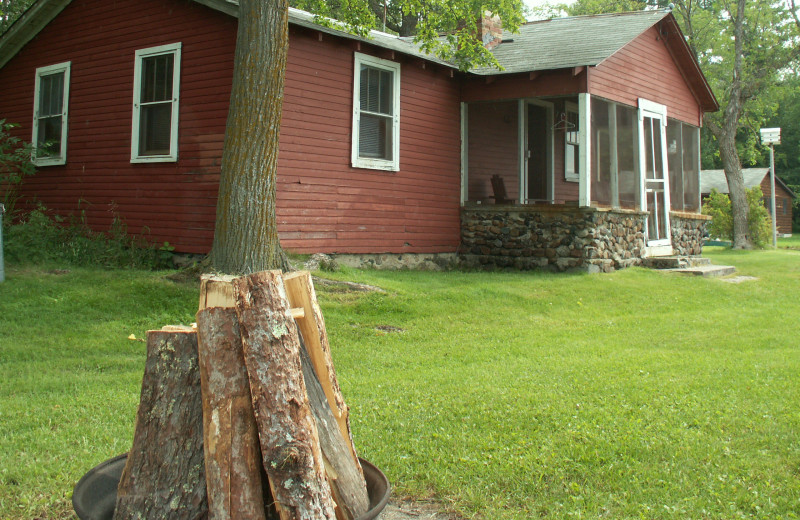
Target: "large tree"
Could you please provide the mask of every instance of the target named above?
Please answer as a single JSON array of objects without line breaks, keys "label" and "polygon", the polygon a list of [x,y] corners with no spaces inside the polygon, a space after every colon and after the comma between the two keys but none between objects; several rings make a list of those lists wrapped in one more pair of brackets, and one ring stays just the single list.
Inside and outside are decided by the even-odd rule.
[{"label": "large tree", "polygon": [[0,35],[23,13],[33,2],[33,0],[0,0]]},{"label": "large tree", "polygon": [[[239,0],[239,23],[231,98],[222,159],[216,226],[211,256],[212,267],[217,271],[229,273],[247,273],[261,270],[287,267],[278,239],[275,209],[278,147],[288,41],[288,0]],[[473,65],[497,64],[493,57],[481,44],[475,33],[478,18],[488,11],[501,17],[507,30],[515,30],[523,20],[521,0],[397,0],[404,15],[416,17],[416,40],[429,52],[452,61],[464,70]],[[353,31],[365,34],[365,28],[376,25],[377,19],[371,15],[365,0],[314,0],[301,5],[320,15],[319,23],[331,23],[324,16],[336,13]],[[441,30],[446,33],[444,38],[439,37]]]},{"label": "large tree", "polygon": [[731,198],[734,222],[734,248],[752,248],[749,235],[747,202],[742,173],[742,159],[751,164],[759,157],[757,130],[768,118],[775,106],[768,104],[769,92],[777,83],[782,70],[796,58],[796,50],[790,43],[796,34],[800,21],[792,22],[792,12],[779,0],[612,0],[578,0],[574,5],[561,7],[571,14],[586,14],[643,8],[664,7],[668,2],[674,6],[674,13],[721,106],[720,111],[704,115],[704,123],[711,135],[705,142],[714,142],[718,147],[718,158],[726,173]]}]

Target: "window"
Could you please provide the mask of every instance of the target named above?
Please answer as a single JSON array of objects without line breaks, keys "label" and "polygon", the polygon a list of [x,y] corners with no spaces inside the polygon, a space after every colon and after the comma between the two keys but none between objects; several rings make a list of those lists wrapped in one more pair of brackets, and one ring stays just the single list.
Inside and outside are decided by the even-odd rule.
[{"label": "window", "polygon": [[352,167],[399,171],[399,108],[400,86],[400,64],[390,61],[356,53],[355,59],[353,135],[352,148]]},{"label": "window", "polygon": [[66,163],[67,126],[68,120],[68,100],[71,62],[67,62],[36,69],[34,100],[34,109],[32,143],[34,144],[33,161],[37,166],[62,165]]},{"label": "window", "polygon": [[176,162],[178,154],[177,147],[178,125],[181,43],[177,43],[135,51],[135,57],[131,162]]},{"label": "window", "polygon": [[579,166],[580,144],[579,112],[577,104],[566,102],[565,109],[567,125],[565,140],[566,144],[565,157],[565,179],[569,181],[579,181]]}]

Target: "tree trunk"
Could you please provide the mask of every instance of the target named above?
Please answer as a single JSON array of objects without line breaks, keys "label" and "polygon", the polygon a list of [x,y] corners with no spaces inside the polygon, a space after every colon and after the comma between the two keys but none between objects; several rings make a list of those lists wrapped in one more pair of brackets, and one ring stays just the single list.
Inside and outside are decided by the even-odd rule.
[{"label": "tree trunk", "polygon": [[239,0],[238,31],[230,105],[222,157],[215,232],[210,262],[217,271],[234,274],[248,273],[277,268],[286,268],[286,261],[280,247],[275,216],[277,163],[286,61],[288,46],[288,2],[284,0]]},{"label": "tree trunk", "polygon": [[244,350],[245,364],[247,368],[259,434],[264,467],[273,485],[273,493],[282,519],[334,520],[335,515],[330,486],[326,479],[316,426],[310,408],[301,367],[299,336],[292,319],[281,276],[277,270],[255,274],[234,280],[234,291]]},{"label": "tree trunk", "polygon": [[722,161],[728,183],[733,223],[733,233],[732,248],[737,249],[753,249],[749,234],[749,209],[741,165],[735,143],[735,136],[726,135],[717,136],[720,150],[720,157]]},{"label": "tree trunk", "polygon": [[206,518],[208,514],[203,455],[202,407],[197,348],[197,335],[193,332],[148,331],[147,336],[147,354],[133,443],[119,483],[114,519],[155,518],[192,520]]},{"label": "tree trunk", "polygon": [[240,333],[235,309],[217,307],[202,310],[197,314],[199,359],[203,400],[203,420],[206,474],[210,520],[247,519],[253,520],[265,519],[265,508],[260,460],[261,456],[247,373],[244,363]]}]

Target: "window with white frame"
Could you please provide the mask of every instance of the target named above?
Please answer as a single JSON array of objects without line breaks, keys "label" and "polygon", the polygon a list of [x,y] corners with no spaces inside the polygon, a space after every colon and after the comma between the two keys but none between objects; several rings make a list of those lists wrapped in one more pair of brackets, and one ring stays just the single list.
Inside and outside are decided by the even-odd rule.
[{"label": "window with white frame", "polygon": [[400,94],[400,64],[390,61],[356,53],[355,60],[353,131],[351,162],[353,167],[399,171],[399,116]]},{"label": "window with white frame", "polygon": [[135,56],[131,158],[131,162],[176,162],[178,157],[178,130],[181,42],[136,51]]},{"label": "window with white frame", "polygon": [[68,104],[71,62],[66,62],[36,69],[34,100],[34,108],[32,142],[34,146],[33,161],[37,166],[62,165],[66,163],[67,132],[68,124]]},{"label": "window with white frame", "polygon": [[580,134],[579,121],[579,113],[578,104],[567,102],[565,105],[566,121],[565,144],[565,180],[572,181],[579,181]]}]

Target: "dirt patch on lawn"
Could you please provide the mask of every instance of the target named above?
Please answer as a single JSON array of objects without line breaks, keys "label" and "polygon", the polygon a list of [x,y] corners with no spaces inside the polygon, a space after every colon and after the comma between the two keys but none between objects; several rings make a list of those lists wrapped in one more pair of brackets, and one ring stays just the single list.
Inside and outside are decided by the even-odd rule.
[{"label": "dirt patch on lawn", "polygon": [[441,505],[433,501],[425,500],[400,499],[392,498],[384,510],[377,519],[380,520],[463,520],[463,518],[454,514],[443,512]]}]

